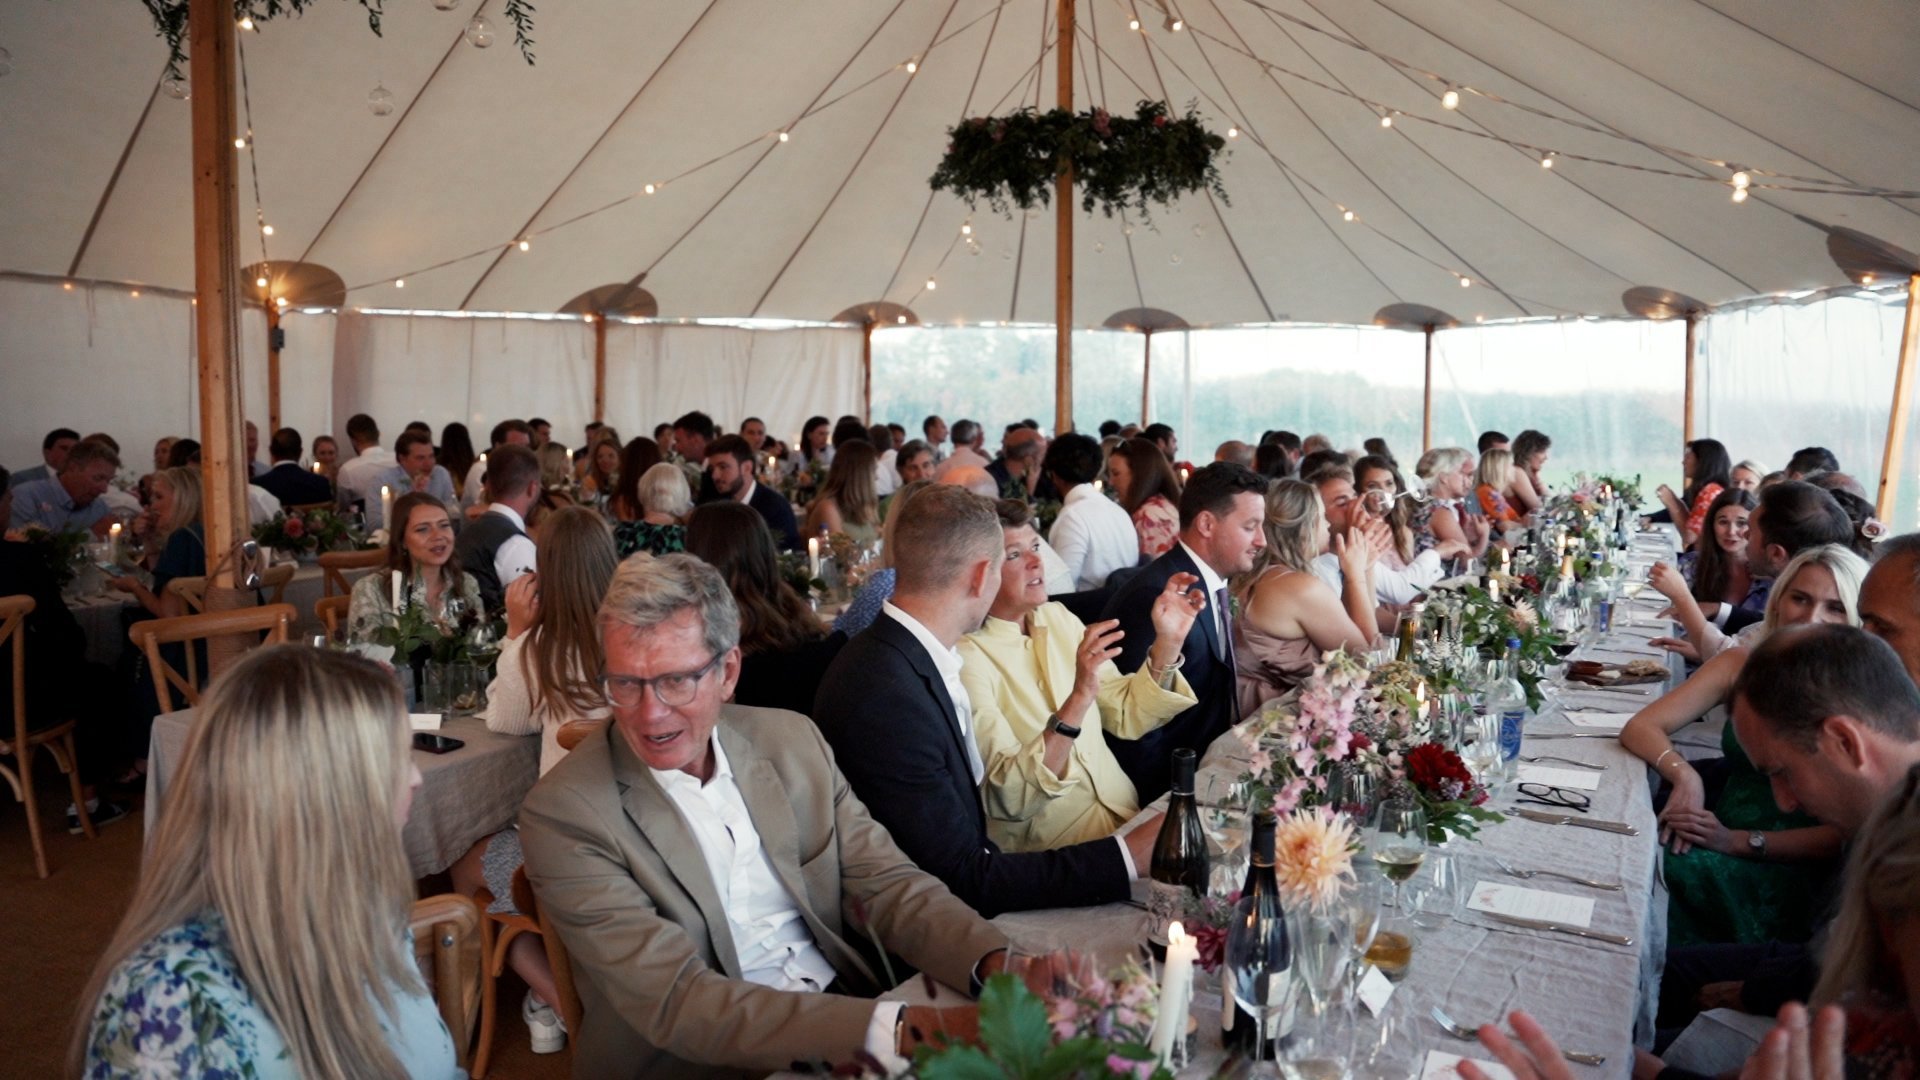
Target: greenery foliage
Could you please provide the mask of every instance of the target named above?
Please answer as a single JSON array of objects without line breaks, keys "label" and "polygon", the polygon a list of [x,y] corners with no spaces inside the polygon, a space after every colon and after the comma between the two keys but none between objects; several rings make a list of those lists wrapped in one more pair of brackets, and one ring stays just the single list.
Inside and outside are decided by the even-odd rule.
[{"label": "greenery foliage", "polygon": [[[155,23],[156,31],[167,43],[169,50],[168,74],[180,78],[182,64],[187,61],[188,21],[189,0],[142,0]],[[317,0],[232,0],[235,21],[247,18],[257,25],[285,15],[298,16],[315,4]],[[502,14],[514,25],[515,41],[527,63],[533,64],[532,14],[534,7],[530,0],[503,0]],[[356,0],[367,12],[369,27],[376,36],[381,35],[384,0]]]},{"label": "greenery foliage", "polygon": [[1164,102],[1141,101],[1132,117],[1115,117],[1102,108],[1074,114],[1058,108],[1043,113],[1028,107],[1005,117],[972,117],[950,129],[948,150],[929,182],[934,189],[952,191],[974,205],[983,198],[998,213],[1049,205],[1056,177],[1070,163],[1087,212],[1099,207],[1108,217],[1132,207],[1145,217],[1151,204],[1166,205],[1179,196],[1206,189],[1227,202],[1216,160],[1226,141],[1205,128],[1191,104],[1185,116],[1174,117]]}]

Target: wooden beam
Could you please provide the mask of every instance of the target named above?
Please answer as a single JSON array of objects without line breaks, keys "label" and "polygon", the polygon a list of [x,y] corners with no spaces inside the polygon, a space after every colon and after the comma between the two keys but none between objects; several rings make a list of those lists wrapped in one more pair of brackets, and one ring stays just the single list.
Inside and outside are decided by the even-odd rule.
[{"label": "wooden beam", "polygon": [[1423,387],[1423,428],[1422,443],[1423,453],[1433,448],[1433,357],[1435,326],[1430,324],[1425,327],[1425,353]]},{"label": "wooden beam", "polygon": [[870,426],[873,422],[872,413],[873,356],[872,349],[874,332],[877,324],[869,318],[862,326],[863,343],[862,349],[863,391],[863,421]]},{"label": "wooden beam", "polygon": [[[1057,436],[1073,429],[1072,381],[1073,257],[1074,172],[1071,162],[1066,162],[1056,178],[1056,412],[1054,429]],[[1057,0],[1058,105],[1069,112],[1073,110],[1073,52],[1075,41],[1075,0]]]},{"label": "wooden beam", "polygon": [[271,301],[265,305],[268,333],[268,425],[266,435],[269,440],[282,426],[281,392],[280,317],[279,306]]},{"label": "wooden beam", "polygon": [[[232,4],[221,0],[189,0],[191,144],[199,400],[201,418],[203,519],[209,576],[205,607],[209,612],[240,607],[252,598],[236,588],[238,546],[249,537],[246,492],[248,480],[243,434],[240,335],[244,304],[239,283],[241,259],[237,226],[237,160],[232,141],[236,127],[235,88],[235,24]],[[209,673],[216,674],[237,659],[248,646],[241,640],[226,636],[209,642]]]},{"label": "wooden beam", "polygon": [[593,328],[594,344],[594,394],[593,415],[596,422],[604,422],[606,410],[607,365],[606,352],[607,318],[603,312],[588,316]]},{"label": "wooden beam", "polygon": [[1909,274],[1907,306],[1895,379],[1891,411],[1876,505],[1876,517],[1889,523],[1895,519],[1894,501],[1897,495],[1899,471],[1902,467],[1912,398],[1915,392],[1916,359],[1920,349],[1920,272]]},{"label": "wooden beam", "polygon": [[1696,313],[1691,313],[1686,316],[1683,412],[1683,441],[1687,443],[1694,441],[1695,424],[1694,417],[1696,394],[1696,349],[1697,327],[1700,316]]},{"label": "wooden beam", "polygon": [[1144,343],[1142,388],[1141,386],[1141,414],[1140,425],[1144,429],[1150,422],[1151,358],[1151,339],[1153,331],[1148,329],[1143,332]]}]

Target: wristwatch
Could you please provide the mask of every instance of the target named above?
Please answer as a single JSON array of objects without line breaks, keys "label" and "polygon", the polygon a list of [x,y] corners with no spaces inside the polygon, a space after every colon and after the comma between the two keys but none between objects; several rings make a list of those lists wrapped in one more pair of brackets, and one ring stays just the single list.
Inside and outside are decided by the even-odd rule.
[{"label": "wristwatch", "polygon": [[1766,834],[1759,830],[1749,830],[1748,845],[1750,853],[1754,858],[1763,859],[1766,853]]},{"label": "wristwatch", "polygon": [[1049,730],[1062,735],[1070,739],[1075,739],[1081,734],[1082,728],[1066,724],[1056,716],[1050,717]]}]

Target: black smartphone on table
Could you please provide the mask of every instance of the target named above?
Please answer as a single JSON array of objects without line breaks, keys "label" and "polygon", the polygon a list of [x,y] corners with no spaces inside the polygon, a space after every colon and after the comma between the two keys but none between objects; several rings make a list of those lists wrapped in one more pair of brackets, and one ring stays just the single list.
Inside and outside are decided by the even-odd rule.
[{"label": "black smartphone on table", "polygon": [[434,754],[445,754],[461,748],[465,745],[464,741],[430,732],[416,732],[413,737],[413,745],[415,749]]}]

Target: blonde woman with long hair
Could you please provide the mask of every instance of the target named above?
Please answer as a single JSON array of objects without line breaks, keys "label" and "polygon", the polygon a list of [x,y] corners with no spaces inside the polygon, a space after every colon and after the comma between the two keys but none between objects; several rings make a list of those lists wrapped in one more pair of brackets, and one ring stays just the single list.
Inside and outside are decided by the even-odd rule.
[{"label": "blonde woman with long hair", "polygon": [[167,591],[167,584],[178,577],[201,577],[207,573],[204,533],[201,521],[202,507],[201,481],[198,468],[164,468],[151,476],[151,503],[137,528],[143,529],[151,556],[152,588],[131,574],[109,580],[110,587],[129,593],[153,616],[166,617],[187,613],[183,600]]},{"label": "blonde woman with long hair", "polygon": [[1482,454],[1475,476],[1475,496],[1490,527],[1499,532],[1524,523],[1524,513],[1509,502],[1505,493],[1513,483],[1516,471],[1512,451],[1501,448],[1492,448]]},{"label": "blonde woman with long hair", "polygon": [[860,438],[840,444],[818,495],[810,504],[800,531],[803,536],[815,535],[822,530],[847,534],[859,543],[872,543],[879,535],[878,499],[873,478],[879,456],[871,444]]},{"label": "blonde woman with long hair", "polygon": [[450,1036],[415,967],[406,929],[414,889],[400,834],[420,777],[411,757],[409,728],[397,684],[388,672],[348,654],[284,645],[255,650],[218,681],[203,701],[150,842],[135,895],[88,982],[69,1058],[73,1074],[92,1076],[245,1076],[265,1078],[460,1077]]},{"label": "blonde woman with long hair", "polygon": [[[507,634],[481,716],[491,732],[540,737],[540,771],[543,775],[565,756],[557,735],[566,724],[605,721],[610,714],[597,678],[605,663],[595,617],[618,563],[610,528],[600,513],[581,505],[557,509],[546,521],[539,547],[540,573],[527,573],[509,583],[505,591]],[[522,1009],[535,1053],[554,1053],[564,1046],[565,1033],[551,1004],[555,999],[554,976],[538,941],[525,935],[509,946],[509,961],[530,988]],[[455,889],[471,896],[484,884],[495,898],[491,911],[512,913],[511,882],[522,861],[517,827],[510,827],[478,842],[452,869]]]},{"label": "blonde woman with long hair", "polygon": [[[1717,706],[1730,703],[1733,685],[1751,652],[1738,645],[1711,658],[1679,686],[1651,702],[1627,723],[1618,738],[1623,747],[1654,767],[1672,788],[1658,816],[1669,893],[1669,935],[1675,944],[1805,940],[1817,911],[1813,907],[1817,881],[1841,849],[1839,832],[1801,813],[1783,814],[1772,800],[1769,782],[1749,761],[1730,723],[1722,730],[1722,758],[1692,764],[1671,743],[1672,734]],[[1860,624],[1856,599],[1867,564],[1841,545],[1821,545],[1803,551],[1786,566],[1769,597],[1761,638],[1785,626],[1827,623]]]},{"label": "blonde woman with long hair", "polygon": [[[1372,645],[1375,604],[1371,550],[1365,535],[1357,531],[1345,538],[1331,535],[1317,487],[1294,478],[1275,481],[1267,491],[1262,529],[1266,543],[1251,570],[1234,581],[1234,595],[1242,601],[1232,626],[1241,716],[1251,716],[1263,703],[1294,688],[1309,674],[1324,652],[1338,648],[1362,652]],[[1339,596],[1310,570],[1310,563],[1329,549],[1340,559],[1344,590]]]}]

